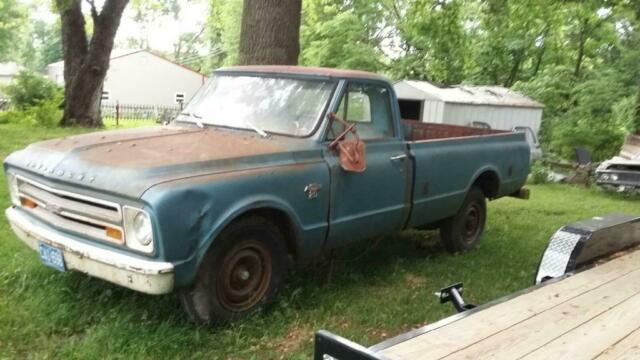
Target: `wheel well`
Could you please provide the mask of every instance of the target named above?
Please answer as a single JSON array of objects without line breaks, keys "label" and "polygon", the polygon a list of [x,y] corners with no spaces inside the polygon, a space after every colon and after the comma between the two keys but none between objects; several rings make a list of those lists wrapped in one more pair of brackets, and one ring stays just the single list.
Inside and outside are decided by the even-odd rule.
[{"label": "wheel well", "polygon": [[267,219],[275,224],[281,231],[285,239],[287,251],[290,256],[294,259],[296,259],[298,254],[298,242],[297,240],[298,236],[293,222],[287,213],[281,210],[273,208],[256,208],[248,211],[239,216],[231,222],[237,221],[240,218],[250,216],[259,216]]},{"label": "wheel well", "polygon": [[499,178],[495,172],[491,171],[485,171],[477,177],[473,184],[474,186],[478,186],[484,193],[486,198],[492,199],[497,197],[499,191],[500,183]]}]

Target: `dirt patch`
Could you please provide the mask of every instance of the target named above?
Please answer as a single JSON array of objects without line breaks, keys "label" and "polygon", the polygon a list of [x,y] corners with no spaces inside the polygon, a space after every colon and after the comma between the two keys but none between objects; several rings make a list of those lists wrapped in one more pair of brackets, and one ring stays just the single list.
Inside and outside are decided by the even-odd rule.
[{"label": "dirt patch", "polygon": [[314,330],[311,326],[307,325],[302,325],[298,323],[294,323],[289,329],[286,336],[282,339],[276,344],[276,349],[282,354],[281,358],[284,358],[287,353],[294,351],[304,345],[313,342]]},{"label": "dirt patch", "polygon": [[413,289],[414,288],[422,287],[426,284],[426,280],[424,277],[416,275],[411,273],[407,273],[405,276],[405,281],[409,287]]}]

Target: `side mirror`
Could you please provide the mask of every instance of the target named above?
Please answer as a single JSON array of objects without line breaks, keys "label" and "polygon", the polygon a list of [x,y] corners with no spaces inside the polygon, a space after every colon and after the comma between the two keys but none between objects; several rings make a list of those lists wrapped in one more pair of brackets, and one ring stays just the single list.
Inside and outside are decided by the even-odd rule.
[{"label": "side mirror", "polygon": [[338,143],[340,164],[345,171],[356,172],[364,172],[366,169],[366,151],[364,142],[358,140],[344,140]]},{"label": "side mirror", "polygon": [[[329,113],[328,116],[330,122],[329,126],[332,126],[334,121],[338,121],[345,126],[345,130],[340,134],[329,144],[329,148],[337,152],[338,154],[340,163],[343,170],[351,172],[364,172],[366,169],[366,148],[365,143],[361,141],[357,133],[356,124],[350,124],[340,118],[334,113]],[[346,137],[349,133],[353,134],[354,139],[346,139]]]}]

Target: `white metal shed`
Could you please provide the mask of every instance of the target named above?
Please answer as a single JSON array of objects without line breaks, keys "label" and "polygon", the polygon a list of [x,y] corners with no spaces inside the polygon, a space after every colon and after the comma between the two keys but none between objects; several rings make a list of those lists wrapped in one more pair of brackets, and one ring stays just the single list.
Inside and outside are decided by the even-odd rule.
[{"label": "white metal shed", "polygon": [[511,130],[518,127],[530,127],[537,136],[539,130],[544,106],[537,102],[523,95],[506,88],[498,86],[472,86],[468,85],[438,86],[426,81],[403,80],[395,83],[394,87],[398,97],[403,118],[418,120],[425,122],[443,123],[467,126],[476,126],[489,125],[492,129]]}]

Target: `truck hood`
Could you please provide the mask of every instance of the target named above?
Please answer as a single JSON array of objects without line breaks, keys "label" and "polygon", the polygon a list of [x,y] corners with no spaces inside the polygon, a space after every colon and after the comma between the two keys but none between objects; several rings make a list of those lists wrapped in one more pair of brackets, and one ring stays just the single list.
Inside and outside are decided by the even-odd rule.
[{"label": "truck hood", "polygon": [[605,170],[614,165],[636,167],[640,166],[640,135],[628,135],[625,139],[619,155],[615,156],[612,158],[601,163],[597,170]]},{"label": "truck hood", "polygon": [[304,140],[281,137],[262,138],[247,131],[219,128],[200,128],[189,125],[171,125],[158,127],[100,132],[61,138],[35,143],[20,151],[11,154],[5,161],[6,166],[18,168],[52,180],[135,198],[139,197],[150,187],[159,183],[191,176],[251,168],[261,165],[290,163],[294,161],[293,154],[296,148],[302,149]]}]

